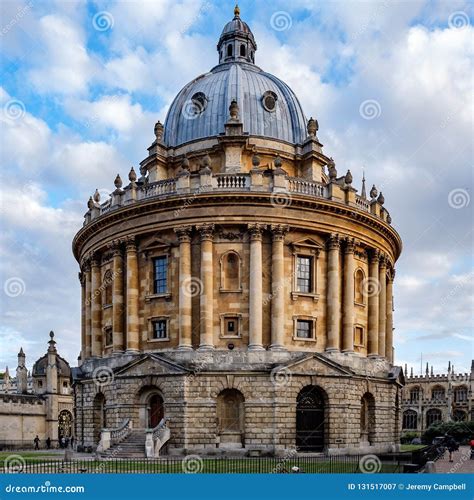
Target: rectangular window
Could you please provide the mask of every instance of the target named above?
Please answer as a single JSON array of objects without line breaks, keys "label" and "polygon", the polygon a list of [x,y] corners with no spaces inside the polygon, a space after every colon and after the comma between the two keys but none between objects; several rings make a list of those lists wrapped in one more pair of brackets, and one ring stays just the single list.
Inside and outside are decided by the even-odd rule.
[{"label": "rectangular window", "polygon": [[157,294],[168,293],[168,256],[161,256],[153,259],[154,267],[154,293]]},{"label": "rectangular window", "polygon": [[113,344],[113,334],[112,329],[111,327],[107,327],[105,330],[105,345],[108,346],[109,346]]},{"label": "rectangular window", "polygon": [[307,293],[312,293],[312,281],[313,271],[312,269],[313,261],[312,257],[308,256],[297,256],[296,283],[298,292]]},{"label": "rectangular window", "polygon": [[164,319],[160,320],[157,320],[153,322],[153,339],[166,339],[167,337],[167,321]]},{"label": "rectangular window", "polygon": [[361,327],[355,327],[354,332],[354,344],[360,346],[364,345],[364,341],[363,328]]},{"label": "rectangular window", "polygon": [[297,320],[296,329],[296,336],[297,338],[308,339],[312,339],[313,337],[313,326],[312,321],[308,320]]}]

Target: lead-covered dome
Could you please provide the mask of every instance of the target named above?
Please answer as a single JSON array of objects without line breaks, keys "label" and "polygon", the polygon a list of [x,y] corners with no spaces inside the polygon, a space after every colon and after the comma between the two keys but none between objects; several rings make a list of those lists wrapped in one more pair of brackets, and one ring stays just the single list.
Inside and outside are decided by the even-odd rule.
[{"label": "lead-covered dome", "polygon": [[194,79],[181,90],[172,103],[165,120],[164,141],[167,146],[174,147],[191,141],[219,135],[224,132],[224,125],[229,117],[229,107],[232,100],[236,100],[239,107],[239,118],[243,125],[243,131],[250,135],[267,137],[295,144],[302,143],[306,137],[306,121],[301,105],[292,90],[282,81],[273,75],[265,72],[254,64],[256,45],[253,34],[247,24],[240,20],[240,13],[236,8],[234,19],[225,25],[218,44],[219,64],[209,72]]}]

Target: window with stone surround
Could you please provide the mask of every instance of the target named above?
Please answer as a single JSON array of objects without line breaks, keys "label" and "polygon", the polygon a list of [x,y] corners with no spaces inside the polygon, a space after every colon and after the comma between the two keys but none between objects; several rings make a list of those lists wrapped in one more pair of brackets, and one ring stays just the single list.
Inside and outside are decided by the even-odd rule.
[{"label": "window with stone surround", "polygon": [[441,386],[434,386],[432,390],[432,399],[435,401],[439,402],[443,402],[445,399],[445,389]]},{"label": "window with stone surround", "polygon": [[431,409],[426,412],[426,426],[427,428],[437,423],[442,421],[442,414],[441,410],[437,409]]},{"label": "window with stone surround", "polygon": [[293,338],[294,340],[307,341],[316,341],[316,318],[309,316],[294,316],[293,321],[294,325]]},{"label": "window with stone surround", "polygon": [[239,254],[232,250],[223,254],[220,259],[220,292],[242,292],[241,279],[241,260]]},{"label": "window with stone surround", "polygon": [[310,239],[297,242],[291,244],[293,256],[293,272],[292,299],[295,300],[299,297],[311,297],[316,301],[319,297],[317,290],[318,260],[320,249],[319,244]]},{"label": "window with stone surround", "polygon": [[156,294],[163,294],[168,292],[168,256],[160,256],[153,259],[154,279],[154,285],[153,292]]},{"label": "window with stone surround", "polygon": [[113,333],[112,326],[105,326],[104,329],[105,347],[109,347],[113,345]]},{"label": "window with stone surround", "polygon": [[241,338],[241,315],[238,315],[230,313],[225,313],[220,315],[221,334],[221,338]]},{"label": "window with stone surround", "polygon": [[165,317],[159,317],[153,318],[150,321],[151,328],[149,340],[156,341],[162,341],[169,340],[169,318]]},{"label": "window with stone surround", "polygon": [[410,390],[410,396],[409,398],[411,403],[415,403],[419,402],[420,398],[420,394],[421,392],[419,387],[415,387]]},{"label": "window with stone surround", "polygon": [[362,326],[356,325],[354,328],[354,345],[358,347],[364,347],[365,345],[365,340],[364,329]]},{"label": "window with stone surround", "polygon": [[103,293],[102,298],[102,303],[104,307],[112,305],[112,300],[113,292],[112,294],[113,278],[112,270],[108,269],[104,274],[102,284]]},{"label": "window with stone surround", "polygon": [[466,402],[467,400],[467,394],[468,392],[466,387],[464,386],[460,386],[462,387],[456,387],[454,390],[454,402],[459,403]]},{"label": "window with stone surround", "polygon": [[359,268],[355,271],[354,278],[354,300],[355,304],[360,305],[365,305],[365,296],[363,286],[364,288],[364,280],[365,276],[363,270]]},{"label": "window with stone surround", "polygon": [[416,430],[417,428],[417,423],[418,417],[417,413],[413,410],[406,410],[403,414],[403,423],[402,428],[406,430]]}]

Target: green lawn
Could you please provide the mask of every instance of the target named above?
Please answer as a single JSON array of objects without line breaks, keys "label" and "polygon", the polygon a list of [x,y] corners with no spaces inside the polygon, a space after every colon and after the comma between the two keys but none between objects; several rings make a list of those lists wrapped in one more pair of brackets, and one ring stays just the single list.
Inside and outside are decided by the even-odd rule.
[{"label": "green lawn", "polygon": [[[278,462],[274,460],[230,459],[223,460],[217,459],[204,459],[194,464],[189,463],[188,468],[189,472],[212,473],[270,473],[289,472],[293,466],[299,466],[304,473],[351,473],[358,472],[358,460],[352,461],[321,460],[315,461],[309,461],[293,459]],[[58,460],[53,461],[41,459],[40,457],[24,457],[26,462],[26,472],[37,473],[145,473],[182,473],[186,465],[178,461],[150,461],[104,460],[100,461],[94,460],[81,460],[65,463]],[[387,473],[402,472],[397,463],[383,463],[380,472]],[[0,463],[0,473],[2,470],[2,463]]]},{"label": "green lawn", "polygon": [[401,447],[400,451],[404,452],[408,452],[413,451],[426,447],[426,445],[418,445],[406,444],[402,444]]},{"label": "green lawn", "polygon": [[0,461],[4,460],[8,457],[13,455],[20,456],[26,459],[34,458],[37,459],[42,459],[42,461],[49,458],[56,460],[60,459],[64,454],[60,452],[55,452],[47,453],[39,451],[35,452],[31,451],[2,451],[0,454]]}]

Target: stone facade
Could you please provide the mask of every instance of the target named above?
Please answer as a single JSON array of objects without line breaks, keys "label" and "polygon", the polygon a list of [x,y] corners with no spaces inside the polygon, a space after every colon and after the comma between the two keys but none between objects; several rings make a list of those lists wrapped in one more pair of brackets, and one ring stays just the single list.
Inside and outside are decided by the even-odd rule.
[{"label": "stone facade", "polygon": [[[398,441],[400,389],[404,383],[402,371],[393,366],[393,292],[394,268],[401,251],[401,239],[393,227],[381,193],[373,186],[368,200],[364,184],[360,195],[352,185],[351,172],[338,176],[334,160],[323,154],[315,119],[302,124],[302,106],[282,82],[263,73],[243,47],[237,56],[233,50],[254,37],[238,14],[226,27],[219,43],[220,66],[182,91],[191,95],[190,109],[178,109],[185,101],[182,92],[171,108],[164,126],[157,122],[154,141],[140,167],[140,178],[132,168],[126,188],[118,175],[111,198],[102,204],[98,191],[90,198],[83,228],[74,236],[73,249],[80,266],[82,293],[82,340],[80,366],[75,379],[78,441],[85,447],[96,447],[102,427],[119,428],[125,420],[138,430],[156,426],[156,417],[169,418],[171,436],[167,445],[169,453],[223,449],[279,453],[288,447],[339,452],[392,449]],[[271,88],[260,97],[250,85],[241,101],[219,92],[217,82],[241,73],[241,86],[249,85],[253,77]],[[288,143],[288,137],[306,137],[302,142]],[[220,131],[216,129],[224,111],[227,115]],[[269,123],[254,121],[261,113]],[[258,105],[257,116],[248,110]],[[268,134],[250,133],[264,128]],[[189,138],[175,145],[179,137]]]},{"label": "stone facade", "polygon": [[28,444],[33,445],[33,439],[38,435],[44,446],[45,440],[49,437],[55,447],[60,436],[69,437],[73,435],[73,402],[71,372],[69,365],[56,351],[54,336],[51,332],[48,352],[34,364],[31,375],[28,374],[25,362],[26,356],[22,348],[18,356],[17,376],[10,379],[8,367],[3,375],[0,387],[0,445],[11,443],[17,445]]},{"label": "stone facade", "polygon": [[437,422],[474,421],[474,360],[469,373],[455,373],[454,368],[449,362],[447,373],[434,375],[432,367],[430,371],[427,363],[425,375],[414,375],[412,367],[409,376],[405,365],[405,375],[406,385],[402,391],[402,407],[403,411],[402,426],[402,432],[416,432],[421,435],[430,425]]}]

